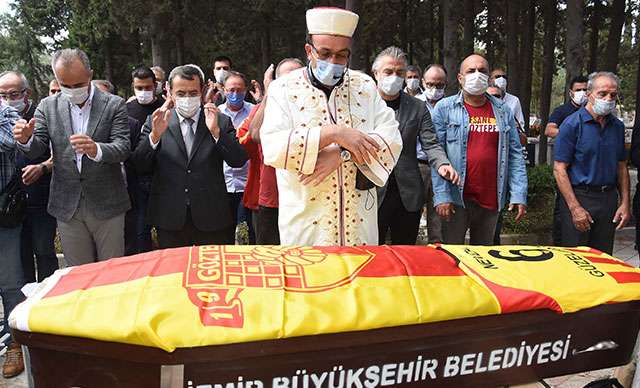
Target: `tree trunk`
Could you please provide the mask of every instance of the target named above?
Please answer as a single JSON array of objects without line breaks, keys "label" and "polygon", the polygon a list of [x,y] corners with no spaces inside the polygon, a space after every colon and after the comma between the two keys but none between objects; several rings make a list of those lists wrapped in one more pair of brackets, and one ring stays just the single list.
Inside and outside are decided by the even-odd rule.
[{"label": "tree trunk", "polygon": [[[567,0],[565,24],[566,32],[565,38],[566,42],[565,59],[566,57],[566,73],[565,90],[567,90],[571,79],[582,74],[584,54],[583,41],[584,28],[583,24],[584,0]],[[566,93],[564,98],[567,98]]]},{"label": "tree trunk", "polygon": [[[519,32],[521,28],[519,24],[519,16],[518,11],[520,7],[520,2],[506,1],[507,44],[506,56],[507,58],[507,73],[509,78],[508,87],[508,92],[515,95],[519,95],[520,77],[520,58],[521,60],[519,45]],[[527,5],[530,3],[530,0],[526,1]]]},{"label": "tree trunk", "polygon": [[112,34],[109,34],[104,40],[103,48],[104,72],[103,78],[113,83],[113,54],[112,50],[111,45],[113,38]]},{"label": "tree trunk", "polygon": [[185,63],[184,59],[185,55],[185,48],[184,29],[185,15],[184,2],[181,0],[177,0],[173,3],[176,10],[174,20],[176,30],[175,37],[175,61],[177,65],[181,65]]},{"label": "tree trunk", "polygon": [[444,7],[443,3],[448,3],[448,0],[438,0],[438,17],[437,21],[438,41],[438,48],[437,52],[438,56],[437,61],[433,61],[440,64],[444,63],[444,29],[445,31],[444,22]]},{"label": "tree trunk", "polygon": [[543,0],[544,33],[543,48],[543,56],[546,60],[543,61],[541,90],[540,91],[540,103],[539,108],[541,123],[541,130],[539,146],[538,164],[546,164],[547,158],[547,136],[544,135],[544,130],[548,121],[552,89],[552,85],[556,56],[554,55],[557,24],[557,9],[556,0]]},{"label": "tree trunk", "polygon": [[496,40],[495,27],[497,23],[497,17],[496,13],[497,9],[495,2],[495,0],[487,0],[487,21],[486,36],[484,41],[487,48],[486,52],[487,60],[492,67],[496,65],[496,54],[494,45]]},{"label": "tree trunk", "polygon": [[[362,52],[361,53],[362,41],[362,31],[364,27],[363,23],[359,23],[361,24],[356,30],[353,37],[351,50],[352,52],[350,63],[350,67],[354,69],[363,69],[363,62],[361,58]],[[345,8],[361,16],[361,4],[360,0],[346,0],[345,4]]]},{"label": "tree trunk", "polygon": [[428,44],[429,44],[427,53],[429,58],[428,63],[435,63],[435,48],[437,45],[436,32],[434,26],[436,24],[436,20],[434,17],[436,14],[434,0],[428,0],[427,5],[425,8],[426,12],[425,16],[428,24]]},{"label": "tree trunk", "polygon": [[615,72],[617,71],[621,35],[625,19],[625,0],[613,0],[613,2],[610,10],[611,20],[608,37],[603,69],[608,71]]},{"label": "tree trunk", "polygon": [[448,95],[456,92],[458,85],[456,76],[458,73],[457,68],[461,59],[457,54],[458,40],[458,30],[457,1],[449,0],[443,0],[441,3],[444,24],[443,37],[443,54],[444,58],[443,63],[448,75],[447,89]]},{"label": "tree trunk", "polygon": [[519,96],[521,103],[524,119],[524,129],[528,134],[529,124],[531,93],[533,66],[533,55],[535,32],[536,8],[536,0],[529,0],[522,3],[528,3],[523,14],[523,22],[525,22],[524,33],[522,39],[521,56],[521,69],[520,78],[521,84],[519,90]]},{"label": "tree trunk", "polygon": [[600,28],[602,17],[603,8],[601,0],[595,0],[590,22],[589,24],[591,28],[589,47],[589,62],[588,71],[593,72],[597,70],[598,64],[598,56],[599,36]]},{"label": "tree trunk", "polygon": [[167,39],[169,35],[167,32],[167,26],[171,25],[168,15],[164,13],[159,13],[152,16],[151,21],[151,29],[150,27],[151,37],[152,61],[153,65],[162,67],[165,71],[169,71],[170,60],[169,56],[170,52]]},{"label": "tree trunk", "polygon": [[463,34],[463,49],[462,56],[465,57],[473,53],[474,51],[474,37],[475,11],[475,7],[474,0],[464,0],[464,11]]}]

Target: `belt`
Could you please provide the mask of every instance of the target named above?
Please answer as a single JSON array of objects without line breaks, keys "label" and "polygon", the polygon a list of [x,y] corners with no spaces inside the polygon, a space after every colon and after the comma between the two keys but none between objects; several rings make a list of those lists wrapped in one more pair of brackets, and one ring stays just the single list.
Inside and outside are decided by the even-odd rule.
[{"label": "belt", "polygon": [[576,189],[589,192],[607,192],[616,189],[616,185],[586,185],[582,184],[584,185],[574,185],[573,188]]}]

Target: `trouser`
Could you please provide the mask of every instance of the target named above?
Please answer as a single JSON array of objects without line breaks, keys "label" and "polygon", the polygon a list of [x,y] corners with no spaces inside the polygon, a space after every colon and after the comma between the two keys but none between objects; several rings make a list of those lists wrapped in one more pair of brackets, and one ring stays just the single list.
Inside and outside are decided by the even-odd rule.
[{"label": "trouser", "polygon": [[640,251],[640,194],[639,190],[640,190],[639,184],[636,188],[636,191],[633,198],[633,210],[634,218],[636,223],[635,228],[635,249]]},{"label": "trouser", "polygon": [[[20,290],[24,284],[24,278],[21,263],[20,247],[21,233],[22,226],[12,228],[6,228],[0,227],[0,245],[2,252],[0,255],[0,296],[2,299],[4,318],[3,328],[0,332],[0,338],[9,333],[8,320],[9,315],[16,305],[24,300],[24,296]],[[12,342],[10,337],[4,344],[7,345]]]},{"label": "trouser", "polygon": [[71,220],[67,221],[58,220],[58,225],[65,261],[68,265],[72,266],[105,260],[115,257],[120,257],[124,255],[124,213],[118,215],[108,219],[97,219],[87,206],[85,200],[81,198],[77,209]]},{"label": "trouser", "polygon": [[562,220],[560,214],[561,201],[563,201],[562,196],[558,188],[556,190],[555,203],[553,213],[552,236],[552,241],[554,246],[560,246],[562,242],[562,238],[561,234],[562,230]]},{"label": "trouser", "polygon": [[242,199],[245,192],[237,192],[235,193],[228,193],[231,210],[232,214],[234,218],[234,225],[236,226],[242,222],[246,222],[248,227],[248,237],[250,246],[256,243],[254,228],[253,226],[251,210],[247,208],[242,204]]},{"label": "trouser", "polygon": [[465,207],[454,205],[455,212],[449,221],[443,221],[443,235],[445,244],[464,244],[467,230],[469,230],[470,236],[470,245],[492,245],[499,212],[495,210],[483,208],[474,201],[465,201]]},{"label": "trouser", "polygon": [[429,243],[438,243],[443,241],[442,230],[442,220],[437,214],[433,202],[433,197],[434,197],[432,184],[430,167],[428,163],[419,162],[419,168],[425,187],[425,195],[426,203],[425,205],[427,221],[427,234]]},{"label": "trouser", "polygon": [[[257,214],[256,233],[256,243],[259,245],[280,245],[280,239],[278,223],[278,208],[273,208],[260,206]],[[255,212],[253,216],[256,216]]]},{"label": "trouser", "polygon": [[187,209],[185,224],[181,230],[168,230],[157,227],[159,248],[163,249],[180,247],[198,245],[233,245],[235,241],[235,226],[231,225],[223,229],[212,231],[203,231],[198,229],[193,223],[190,209]]},{"label": "trouser", "polygon": [[56,219],[47,213],[46,208],[29,208],[23,223],[21,234],[21,259],[25,283],[40,282],[52,274],[58,267],[58,262],[55,250],[54,242],[56,231]]},{"label": "trouser", "polygon": [[579,204],[590,214],[594,222],[591,225],[590,230],[583,232],[578,231],[573,223],[572,215],[563,197],[560,204],[561,232],[562,239],[561,246],[567,247],[586,246],[597,249],[608,254],[612,254],[614,241],[616,224],[612,223],[618,204],[618,195],[615,189],[603,192],[591,191],[578,187],[574,187],[573,191]]},{"label": "trouser", "polygon": [[152,250],[151,226],[146,223],[146,213],[148,202],[149,192],[142,187],[135,187],[131,189],[130,197],[132,197],[132,208],[125,214],[125,254],[129,255],[146,252]]},{"label": "trouser", "polygon": [[385,244],[387,232],[390,230],[391,236],[391,245],[415,245],[418,234],[421,212],[420,210],[412,212],[407,210],[404,206],[402,202],[397,184],[395,179],[391,178],[388,183],[386,192],[382,203],[378,209],[378,220],[379,244]]}]

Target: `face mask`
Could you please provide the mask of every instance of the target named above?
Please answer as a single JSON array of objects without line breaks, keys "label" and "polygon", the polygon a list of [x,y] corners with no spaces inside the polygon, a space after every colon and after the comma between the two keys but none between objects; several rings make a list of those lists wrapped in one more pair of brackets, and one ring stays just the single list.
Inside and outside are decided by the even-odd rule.
[{"label": "face mask", "polygon": [[156,82],[155,92],[158,96],[159,95],[163,94],[163,87],[161,82]]},{"label": "face mask", "polygon": [[499,88],[503,91],[506,91],[507,85],[507,79],[503,77],[498,77],[500,78],[496,78],[494,81],[495,86]]},{"label": "face mask", "polygon": [[19,113],[23,112],[24,111],[26,107],[26,103],[24,99],[19,99],[21,100],[12,100],[4,101],[5,103],[13,108]]},{"label": "face mask", "polygon": [[594,113],[599,116],[605,116],[613,112],[616,106],[616,100],[607,100],[595,98],[593,106]]},{"label": "face mask", "polygon": [[89,86],[80,87],[76,88],[67,88],[63,86],[60,86],[61,92],[70,102],[76,105],[82,104],[88,99],[89,93]]},{"label": "face mask", "polygon": [[414,91],[418,90],[419,88],[419,79],[413,78],[412,79],[408,79],[406,80],[407,86],[408,89]]},{"label": "face mask", "polygon": [[486,90],[488,87],[488,78],[489,78],[486,74],[476,71],[476,72],[464,75],[464,81],[463,90],[467,93],[471,95],[481,95],[486,92]]},{"label": "face mask", "polygon": [[243,93],[233,92],[231,93],[226,93],[226,97],[229,104],[230,105],[236,107],[242,106],[245,96],[246,93],[242,92]]},{"label": "face mask", "polygon": [[433,101],[437,101],[443,98],[444,96],[445,90],[444,88],[440,89],[434,87],[432,88],[426,88],[424,93],[428,100]]},{"label": "face mask", "polygon": [[194,116],[198,110],[200,106],[201,102],[201,96],[197,96],[193,97],[175,97],[175,107],[177,112],[182,116],[186,118],[190,118]]},{"label": "face mask", "polygon": [[572,100],[576,105],[581,106],[585,104],[587,99],[586,95],[586,91],[575,91],[577,92],[573,92]]},{"label": "face mask", "polygon": [[342,78],[346,68],[346,65],[330,63],[330,62],[318,59],[317,59],[315,68],[312,65],[312,71],[315,78],[323,84],[327,86],[335,86]]},{"label": "face mask", "polygon": [[149,104],[153,101],[154,97],[154,93],[153,91],[135,90],[134,92],[137,100],[140,104],[145,105]]},{"label": "face mask", "polygon": [[389,96],[393,96],[397,95],[400,91],[404,80],[396,75],[385,76],[381,81],[378,82],[379,89],[385,94]]},{"label": "face mask", "polygon": [[218,70],[214,71],[214,76],[217,82],[221,84],[224,84],[228,75],[229,74],[227,70],[219,69],[221,70]]}]

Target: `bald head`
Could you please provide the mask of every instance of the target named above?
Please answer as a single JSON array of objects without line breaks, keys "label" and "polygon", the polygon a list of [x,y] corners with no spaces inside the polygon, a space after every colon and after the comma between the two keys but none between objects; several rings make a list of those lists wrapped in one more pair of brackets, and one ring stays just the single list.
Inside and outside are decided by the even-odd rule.
[{"label": "bald head", "polygon": [[434,88],[441,89],[446,87],[447,80],[447,76],[446,72],[442,66],[434,64],[429,66],[425,71],[423,75],[423,84],[425,88]]},{"label": "bald head", "polygon": [[482,56],[478,54],[472,54],[463,60],[460,66],[460,74],[465,75],[463,74],[472,73],[477,70],[489,76],[489,65],[487,60]]}]

